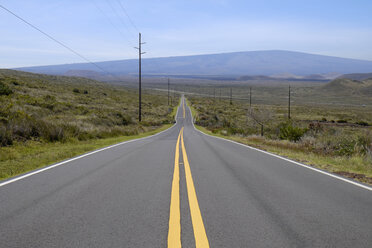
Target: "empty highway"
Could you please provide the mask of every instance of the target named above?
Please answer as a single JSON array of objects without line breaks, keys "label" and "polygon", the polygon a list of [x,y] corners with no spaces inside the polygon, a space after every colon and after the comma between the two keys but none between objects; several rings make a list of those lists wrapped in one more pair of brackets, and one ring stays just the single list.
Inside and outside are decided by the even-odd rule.
[{"label": "empty highway", "polygon": [[177,122],[172,128],[153,136],[124,143],[28,174],[0,182],[0,247],[159,247],[333,247],[372,247],[372,192],[370,187],[349,182],[236,143],[202,134],[194,128],[190,111],[183,99],[176,116]]}]

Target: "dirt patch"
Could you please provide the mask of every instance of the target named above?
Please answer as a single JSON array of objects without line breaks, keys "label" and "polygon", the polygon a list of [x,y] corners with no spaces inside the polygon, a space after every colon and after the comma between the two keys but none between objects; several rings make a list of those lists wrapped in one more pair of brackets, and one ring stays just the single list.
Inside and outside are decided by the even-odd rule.
[{"label": "dirt patch", "polygon": [[351,178],[358,181],[372,185],[372,177],[368,177],[363,174],[354,173],[342,171],[338,171],[340,172],[333,172],[336,174],[340,175],[344,177]]}]

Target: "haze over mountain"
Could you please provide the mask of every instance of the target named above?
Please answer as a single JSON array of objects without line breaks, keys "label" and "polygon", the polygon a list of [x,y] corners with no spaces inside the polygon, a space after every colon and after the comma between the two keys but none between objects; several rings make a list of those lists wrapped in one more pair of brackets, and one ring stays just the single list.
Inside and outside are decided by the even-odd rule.
[{"label": "haze over mountain", "polygon": [[[144,75],[151,76],[183,76],[187,77],[196,75],[201,76],[232,76],[238,78],[244,76],[261,75],[265,76],[282,75],[289,75],[294,78],[328,78],[334,78],[340,75],[350,73],[367,73],[372,72],[372,61],[350,59],[297,52],[276,50],[262,51],[241,52],[201,55],[171,57],[157,58],[144,58],[142,62],[142,71]],[[77,64],[69,64],[31,67],[17,68],[19,70],[30,72],[60,75],[70,75],[91,77],[104,76],[103,72],[93,65],[88,63],[79,63]],[[135,58],[129,60],[125,60],[98,62],[96,64],[111,74],[119,76],[126,75],[137,75],[138,71],[138,62]]]}]

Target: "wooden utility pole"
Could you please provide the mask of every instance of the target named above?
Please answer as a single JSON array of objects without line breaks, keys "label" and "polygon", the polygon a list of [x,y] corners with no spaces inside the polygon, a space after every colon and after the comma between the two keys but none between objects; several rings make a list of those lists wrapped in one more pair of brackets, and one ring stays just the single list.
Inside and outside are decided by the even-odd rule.
[{"label": "wooden utility pole", "polygon": [[168,77],[168,105],[169,107],[170,99],[170,80]]},{"label": "wooden utility pole", "polygon": [[222,91],[222,89],[220,88],[219,101],[221,101]]},{"label": "wooden utility pole", "polygon": [[230,88],[230,105],[232,105],[232,88]]},{"label": "wooden utility pole", "polygon": [[216,98],[216,89],[214,87],[214,102]]},{"label": "wooden utility pole", "polygon": [[261,136],[264,136],[264,127],[262,123],[261,126]]},{"label": "wooden utility pole", "polygon": [[249,101],[250,107],[251,109],[252,99],[252,90],[251,92],[252,88],[250,86],[250,96]]},{"label": "wooden utility pole", "polygon": [[146,53],[141,51],[141,46],[146,43],[145,42],[141,42],[141,33],[139,33],[139,47],[135,47],[135,49],[138,49],[139,53],[139,114],[138,119],[140,123],[141,121],[141,90],[141,78],[142,80],[141,71],[141,55]]},{"label": "wooden utility pole", "polygon": [[250,87],[250,96],[249,100],[250,108],[250,113],[251,111],[252,107],[251,109],[252,101],[252,87]]},{"label": "wooden utility pole", "polygon": [[288,99],[288,119],[291,119],[291,109],[290,111],[291,103],[291,89],[289,84]]}]

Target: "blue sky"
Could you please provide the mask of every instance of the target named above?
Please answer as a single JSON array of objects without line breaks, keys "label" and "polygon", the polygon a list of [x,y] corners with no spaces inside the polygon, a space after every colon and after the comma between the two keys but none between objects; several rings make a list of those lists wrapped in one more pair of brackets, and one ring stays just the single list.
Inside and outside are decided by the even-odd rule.
[{"label": "blue sky", "polygon": [[[220,0],[16,0],[0,0],[0,4],[6,7],[83,55],[93,61],[118,60],[138,57],[134,48],[137,42],[137,32],[123,12],[118,2],[122,3],[134,23],[142,33],[143,40],[147,42],[143,49],[148,53],[144,57],[157,57],[256,50],[288,50],[351,58],[372,60],[372,1],[368,0],[310,0],[306,1],[282,0],[238,0],[232,1]],[[6,68],[26,66],[85,62],[83,60],[26,25],[0,8],[0,68]]]}]

